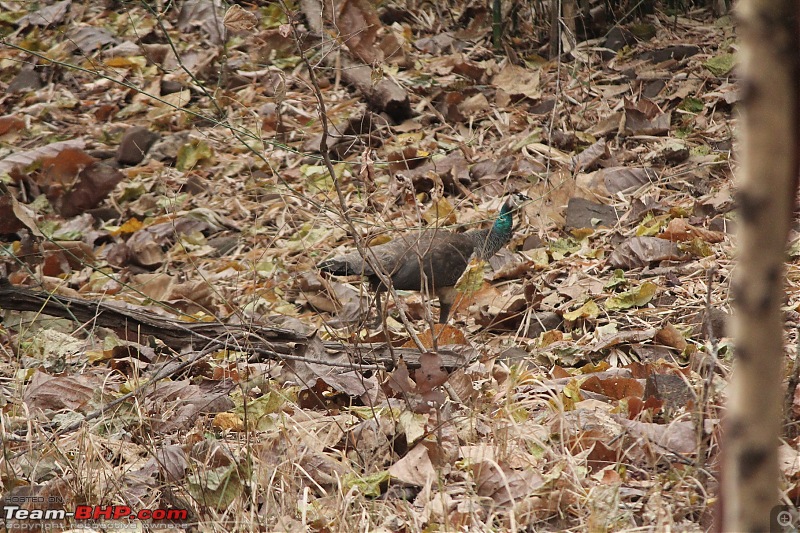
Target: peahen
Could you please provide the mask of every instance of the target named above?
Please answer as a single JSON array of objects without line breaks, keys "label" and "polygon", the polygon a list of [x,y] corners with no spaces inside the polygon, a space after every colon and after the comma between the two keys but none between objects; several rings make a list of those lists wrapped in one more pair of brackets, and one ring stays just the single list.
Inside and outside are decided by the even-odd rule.
[{"label": "peahen", "polygon": [[[440,312],[439,323],[446,323],[457,294],[454,286],[466,269],[473,254],[487,261],[509,241],[513,228],[513,212],[530,198],[522,194],[513,193],[506,199],[491,229],[475,229],[462,233],[454,233],[441,229],[428,229],[402,234],[389,242],[366,248],[366,253],[370,255],[372,264],[381,268],[396,290],[429,291],[437,296],[440,302]],[[338,276],[365,275],[376,294],[377,308],[380,313],[380,293],[386,290],[379,277],[367,261],[357,251],[321,261],[317,266],[321,270]]]}]

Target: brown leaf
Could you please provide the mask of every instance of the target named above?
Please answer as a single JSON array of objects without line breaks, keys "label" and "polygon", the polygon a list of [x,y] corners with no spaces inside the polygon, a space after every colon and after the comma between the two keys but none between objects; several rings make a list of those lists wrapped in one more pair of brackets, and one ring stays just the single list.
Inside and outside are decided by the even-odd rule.
[{"label": "brown leaf", "polygon": [[718,243],[724,241],[725,234],[721,232],[712,231],[692,226],[687,219],[680,218],[670,220],[666,229],[659,234],[659,238],[677,242],[681,242],[690,241],[694,239],[700,239],[706,242],[713,243]]},{"label": "brown leaf", "polygon": [[475,381],[476,377],[474,374],[469,374],[464,371],[464,369],[457,369],[449,376],[448,381],[449,384],[455,392],[460,401],[466,403],[471,400],[476,398],[480,395],[480,391]]},{"label": "brown leaf", "polygon": [[[152,146],[160,137],[160,135],[151,131],[144,127],[132,127],[127,130],[122,139],[116,153],[115,158],[117,162],[123,165],[137,165],[144,159],[145,155]],[[234,7],[239,7],[235,4]]]},{"label": "brown leaf", "polygon": [[224,26],[230,31],[250,31],[254,29],[258,23],[259,20],[257,15],[251,11],[247,11],[237,4],[234,4],[230,6],[223,19]]},{"label": "brown leaf", "polygon": [[78,410],[86,410],[90,401],[93,397],[96,390],[102,390],[104,381],[103,377],[91,374],[81,374],[73,376],[64,376],[56,377],[37,371],[25,389],[23,398],[29,409],[36,411],[41,410],[55,411],[63,409]]},{"label": "brown leaf", "polygon": [[175,445],[165,445],[155,451],[155,457],[151,458],[149,462],[155,463],[161,471],[165,480],[171,483],[177,482],[185,478],[185,473],[188,467],[188,459],[183,447]]},{"label": "brown leaf", "polygon": [[539,70],[528,69],[517,66],[510,62],[508,62],[501,72],[494,77],[491,84],[510,95],[523,95],[528,98],[533,99],[539,99],[542,95]]},{"label": "brown leaf", "polygon": [[625,109],[624,122],[624,134],[629,136],[636,135],[662,135],[669,132],[671,117],[671,113],[665,113],[657,116],[651,119],[647,118],[646,114],[636,109]]},{"label": "brown leaf", "polygon": [[467,117],[461,112],[461,105],[465,99],[465,95],[461,92],[445,92],[437,102],[437,109],[447,121],[447,122],[452,124],[466,121]]},{"label": "brown leaf", "polygon": [[172,292],[172,288],[177,281],[174,277],[164,273],[145,273],[132,276],[130,285],[133,289],[150,299],[157,301],[164,301],[170,299]]},{"label": "brown leaf", "polygon": [[206,0],[189,0],[183,3],[177,19],[177,26],[181,31],[189,33],[196,28],[202,29],[209,37],[214,44],[221,44],[223,41],[223,29],[222,22],[224,18],[222,3],[214,1],[210,2]]},{"label": "brown leaf", "polygon": [[[434,344],[433,341],[435,336],[437,346],[454,345],[458,345],[469,346],[469,343],[461,330],[452,326],[445,324],[434,324],[433,330],[426,330],[417,336],[425,348],[432,349]],[[410,339],[401,346],[405,348],[415,348],[417,343]]]},{"label": "brown leaf", "polygon": [[573,229],[607,227],[613,227],[619,222],[619,216],[616,210],[613,206],[596,203],[582,198],[571,198],[567,206],[566,215],[565,229]]},{"label": "brown leaf", "polygon": [[438,474],[429,456],[427,447],[422,443],[419,443],[402,458],[389,467],[389,473],[394,479],[410,485],[419,486],[425,486],[432,482],[436,478]]},{"label": "brown leaf", "polygon": [[[293,360],[286,363],[294,373],[293,380],[306,389],[314,389],[320,380],[336,391],[352,397],[360,397],[365,404],[372,405],[376,402],[379,391],[377,376],[364,377],[355,366],[351,369],[324,364],[328,362],[341,363],[351,363],[346,353],[342,353],[337,357],[330,357],[319,337],[315,336],[305,344],[302,352],[296,355],[302,356],[305,360]],[[291,376],[291,372],[286,375]]]},{"label": "brown leaf", "polygon": [[596,171],[596,175],[604,184],[607,191],[613,195],[615,195],[620,192],[630,192],[644,185],[649,184],[658,179],[657,173],[654,169],[643,167],[610,167]]},{"label": "brown leaf", "polygon": [[312,479],[320,485],[325,487],[336,486],[341,480],[346,475],[350,472],[349,468],[337,460],[333,459],[330,455],[313,450],[304,449],[297,462]]},{"label": "brown leaf", "polygon": [[[472,465],[472,469],[476,479],[477,491],[480,496],[489,497],[500,507],[506,507],[513,502],[530,495],[544,486],[544,478],[534,469],[512,469],[497,463],[485,461]],[[502,471],[498,470],[498,466],[502,466]]]},{"label": "brown leaf", "polygon": [[119,248],[120,259],[126,261],[131,260],[140,265],[148,268],[157,266],[163,264],[166,259],[166,255],[163,250],[161,245],[156,242],[152,233],[146,230],[141,230],[136,232],[128,239],[125,250]]},{"label": "brown leaf", "polygon": [[633,237],[618,245],[610,255],[608,259],[609,265],[613,268],[623,268],[630,269],[642,267],[658,261],[683,261],[689,259],[689,255],[680,251],[675,243],[655,237]]},{"label": "brown leaf", "polygon": [[339,5],[336,25],[342,36],[343,41],[349,50],[364,63],[372,64],[382,60],[382,52],[376,45],[376,37],[382,26],[374,5],[367,0],[345,0]]},{"label": "brown leaf", "polygon": [[671,323],[667,323],[664,327],[657,331],[654,340],[663,345],[672,347],[682,352],[687,347],[687,342],[681,333]]},{"label": "brown leaf", "polygon": [[82,150],[85,145],[85,141],[81,138],[64,141],[56,142],[27,151],[14,153],[0,160],[0,173],[8,172],[17,167],[26,167],[38,161],[48,157],[53,158],[66,149],[73,149]]},{"label": "brown leaf", "polygon": [[30,12],[19,19],[16,23],[18,27],[23,28],[29,25],[45,27],[56,25],[62,22],[67,12],[72,4],[72,0],[62,0],[51,5],[43,7],[37,10]]},{"label": "brown leaf", "polygon": [[81,172],[76,183],[55,205],[63,216],[70,217],[81,213],[98,205],[125,177],[121,172],[108,165],[96,161]]},{"label": "brown leaf", "polygon": [[642,330],[636,330],[622,331],[602,337],[593,344],[591,346],[592,351],[602,351],[621,344],[642,342],[653,338],[656,331],[653,327]]},{"label": "brown leaf", "polygon": [[697,437],[693,421],[675,421],[667,425],[662,424],[642,422],[633,420],[620,419],[619,423],[629,431],[633,437],[645,439],[647,443],[655,445],[654,452],[658,454],[672,453],[689,454],[695,452],[697,445]]},{"label": "brown leaf", "polygon": [[389,169],[392,173],[401,172],[416,168],[423,164],[428,157],[421,152],[414,146],[404,146],[401,150],[388,153]]},{"label": "brown leaf", "polygon": [[14,209],[15,201],[11,195],[7,193],[5,193],[0,196],[0,234],[12,234],[25,227],[25,225],[15,214]]},{"label": "brown leaf", "polygon": [[4,135],[9,132],[18,131],[24,129],[26,123],[22,120],[13,116],[4,116],[0,118],[0,136]]},{"label": "brown leaf", "polygon": [[601,379],[596,376],[592,375],[581,384],[581,390],[586,390],[602,394],[612,399],[617,400],[630,397],[641,398],[644,392],[644,385],[638,380],[631,378],[621,377],[617,376]]},{"label": "brown leaf", "polygon": [[67,32],[67,37],[72,45],[76,46],[84,55],[89,55],[106,45],[111,44],[116,44],[119,42],[109,31],[102,27],[91,26],[87,25],[73,26]]},{"label": "brown leaf", "polygon": [[573,172],[579,172],[589,170],[593,168],[597,168],[600,160],[608,158],[610,154],[604,137],[584,150],[578,155],[573,158],[572,165]]},{"label": "brown leaf", "polygon": [[217,413],[227,411],[233,407],[233,403],[227,395],[227,389],[224,385],[217,390],[211,390],[216,384],[212,382],[205,382],[203,386],[195,385],[186,379],[181,381],[159,382],[154,385],[154,389],[147,398],[145,405],[151,412],[151,426],[153,431],[164,434],[170,433],[180,429],[184,429],[192,425],[197,417],[204,413]]},{"label": "brown leaf", "polygon": [[675,411],[686,407],[696,401],[696,395],[683,376],[672,373],[653,373],[647,377],[644,397],[661,401],[670,411]]},{"label": "brown leaf", "polygon": [[96,160],[80,149],[72,148],[66,148],[53,157],[43,157],[41,160],[41,173],[36,182],[41,186],[47,188],[58,185],[67,186],[73,183],[79,174]]},{"label": "brown leaf", "polygon": [[414,379],[416,383],[418,392],[423,393],[431,391],[436,387],[441,385],[447,381],[449,375],[442,367],[442,361],[440,355],[429,352],[420,355],[420,367],[414,372]]},{"label": "brown leaf", "polygon": [[397,366],[393,372],[391,372],[385,383],[394,394],[406,394],[414,391],[415,385],[411,378],[404,360],[401,358]]}]

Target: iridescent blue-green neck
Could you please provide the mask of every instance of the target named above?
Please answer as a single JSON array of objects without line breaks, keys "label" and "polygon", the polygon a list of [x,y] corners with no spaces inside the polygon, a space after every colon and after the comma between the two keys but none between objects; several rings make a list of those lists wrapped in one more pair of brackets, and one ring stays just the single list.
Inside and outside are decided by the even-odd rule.
[{"label": "iridescent blue-green neck", "polygon": [[512,208],[506,203],[504,203],[492,227],[492,233],[500,235],[504,237],[510,235],[513,225]]},{"label": "iridescent blue-green neck", "polygon": [[493,256],[503,246],[507,243],[511,236],[513,227],[512,208],[504,204],[491,229],[472,230],[465,233],[464,235],[470,238],[474,244],[475,250],[483,260],[487,260]]}]

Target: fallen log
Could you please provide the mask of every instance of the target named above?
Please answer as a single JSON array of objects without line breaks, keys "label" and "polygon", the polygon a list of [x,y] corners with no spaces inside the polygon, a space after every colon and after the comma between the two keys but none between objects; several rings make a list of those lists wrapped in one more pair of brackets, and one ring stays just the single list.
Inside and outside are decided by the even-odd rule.
[{"label": "fallen log", "polygon": [[[409,368],[419,367],[420,352],[415,348],[396,348],[383,343],[346,344],[328,341],[322,343],[325,354],[310,354],[309,347],[316,338],[316,333],[308,334],[290,329],[252,324],[226,324],[222,322],[190,322],[154,314],[151,310],[120,302],[87,300],[13,285],[5,278],[0,278],[0,308],[15,311],[29,311],[73,320],[91,327],[104,327],[112,330],[124,341],[146,344],[151,337],[177,352],[186,348],[199,349],[214,345],[220,348],[251,353],[249,360],[303,361],[357,370],[378,366],[385,369],[393,369],[401,358]],[[465,366],[473,357],[472,349],[466,347],[468,354],[447,347],[437,351],[443,368],[452,369]]]}]

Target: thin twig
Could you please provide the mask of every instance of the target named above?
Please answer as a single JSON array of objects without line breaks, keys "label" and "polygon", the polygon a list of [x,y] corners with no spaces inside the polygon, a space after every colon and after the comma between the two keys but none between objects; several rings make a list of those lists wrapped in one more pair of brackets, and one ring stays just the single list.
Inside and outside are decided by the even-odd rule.
[{"label": "thin twig", "polygon": [[700,397],[696,407],[695,419],[698,448],[696,463],[696,467],[701,480],[701,484],[705,484],[707,472],[705,468],[709,444],[710,435],[705,432],[706,410],[707,404],[715,373],[718,350],[718,340],[714,335],[711,323],[712,301],[712,289],[717,268],[713,266],[707,271],[707,280],[705,308],[706,318],[706,344],[709,348],[709,353],[705,354],[699,369],[703,382]]},{"label": "thin twig", "polygon": [[[352,220],[347,213],[347,202],[339,180],[336,174],[330,156],[327,143],[328,135],[328,120],[326,107],[320,86],[314,68],[302,47],[302,41],[292,13],[282,0],[281,4],[289,18],[289,22],[301,60],[307,68],[309,77],[317,102],[318,112],[322,127],[320,142],[320,150],[323,162],[333,182],[339,203],[340,214],[346,223],[351,237],[359,254],[376,274],[380,281],[396,302],[400,301],[389,277],[374,256],[365,246]],[[423,353],[428,351],[415,333],[402,307],[398,306],[399,315],[403,324],[419,350]]]},{"label": "thin twig", "polygon": [[788,381],[785,402],[785,413],[786,433],[789,438],[794,438],[798,436],[798,424],[794,422],[793,409],[795,396],[797,388],[800,383],[800,328],[798,328],[795,355],[791,374]]}]

